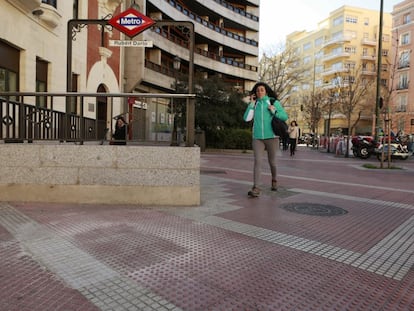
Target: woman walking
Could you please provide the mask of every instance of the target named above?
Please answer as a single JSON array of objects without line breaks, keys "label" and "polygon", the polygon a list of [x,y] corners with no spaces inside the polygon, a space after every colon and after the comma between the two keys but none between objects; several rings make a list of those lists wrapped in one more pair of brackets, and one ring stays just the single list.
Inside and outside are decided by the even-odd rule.
[{"label": "woman walking", "polygon": [[272,192],[277,190],[276,152],[279,142],[272,130],[271,122],[273,115],[285,122],[288,118],[287,114],[271,88],[266,83],[258,82],[253,88],[250,94],[247,107],[244,114],[244,120],[249,121],[253,120],[252,143],[254,158],[253,187],[248,193],[249,197],[259,197],[261,193],[260,187],[261,171],[263,155],[266,149],[272,178],[271,187]]},{"label": "woman walking", "polygon": [[297,143],[299,136],[299,129],[298,125],[296,121],[291,121],[290,125],[288,128],[289,137],[290,149],[290,156],[291,156],[295,155],[295,151],[296,149]]}]

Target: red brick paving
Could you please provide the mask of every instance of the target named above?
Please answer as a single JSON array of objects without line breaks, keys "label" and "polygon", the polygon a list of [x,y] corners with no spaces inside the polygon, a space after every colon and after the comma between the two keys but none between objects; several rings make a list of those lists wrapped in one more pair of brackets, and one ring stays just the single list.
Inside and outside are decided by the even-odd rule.
[{"label": "red brick paving", "polygon": [[[51,230],[97,260],[150,291],[149,296],[158,295],[171,304],[171,309],[192,311],[217,310],[275,311],[284,310],[362,310],[405,311],[414,310],[414,271],[413,266],[400,281],[313,254],[203,223],[203,217],[194,220],[179,215],[183,210],[171,208],[171,212],[138,206],[111,206],[44,204],[13,204],[11,205],[37,223]],[[252,162],[251,154],[230,155],[220,154],[202,154],[202,172],[218,180],[217,192],[211,192],[199,210],[200,216],[207,211],[209,201],[226,194],[225,203],[240,207],[231,211],[221,211],[221,203],[214,215],[220,219],[299,237],[359,253],[365,253],[414,214],[414,209],[375,204],[365,200],[370,199],[414,205],[412,186],[414,163],[412,159],[402,163],[407,169],[399,171],[372,171],[355,168],[364,164],[362,160],[338,158],[309,149],[301,149],[293,160],[285,154],[278,161],[280,191],[276,193],[266,192],[259,199],[249,199],[246,195],[250,186]],[[24,246],[0,225],[0,310],[99,310],[78,291],[72,289],[24,250]],[[328,204],[344,208],[349,212],[345,215],[325,217],[297,214],[280,208],[281,204],[294,202]],[[355,201],[332,197],[290,192],[291,188],[302,189],[356,197]],[[270,185],[268,171],[265,167],[263,181]],[[414,237],[410,236],[407,250],[414,248]],[[344,183],[321,182],[321,180]],[[379,187],[390,188],[388,192]],[[353,183],[363,185],[356,188]]]}]

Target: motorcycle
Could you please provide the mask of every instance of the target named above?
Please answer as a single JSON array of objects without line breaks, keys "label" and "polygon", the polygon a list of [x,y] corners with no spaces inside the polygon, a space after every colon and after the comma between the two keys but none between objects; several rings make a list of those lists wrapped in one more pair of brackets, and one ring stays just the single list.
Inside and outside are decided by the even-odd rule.
[{"label": "motorcycle", "polygon": [[363,159],[367,159],[373,154],[375,154],[375,148],[377,147],[377,143],[376,142],[372,137],[368,136],[358,136],[352,138],[352,149],[351,147],[354,156]]},{"label": "motorcycle", "polygon": [[381,161],[382,155],[383,157],[383,161],[387,159],[388,157],[388,150],[390,150],[391,159],[395,159],[406,160],[411,156],[413,155],[413,152],[408,150],[407,146],[399,143],[391,143],[389,144],[385,143],[385,145],[381,144],[375,150],[376,155],[378,160]]}]

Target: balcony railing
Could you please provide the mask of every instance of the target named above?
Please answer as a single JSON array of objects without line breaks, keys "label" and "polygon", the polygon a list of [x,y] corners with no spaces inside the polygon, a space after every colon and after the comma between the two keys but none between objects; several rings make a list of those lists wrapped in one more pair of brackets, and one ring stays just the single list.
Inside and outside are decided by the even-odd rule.
[{"label": "balcony railing", "polygon": [[193,20],[212,30],[227,36],[228,37],[245,43],[256,47],[258,46],[258,42],[254,40],[250,39],[247,38],[236,33],[231,32],[212,23],[206,20],[184,7],[180,4],[173,0],[166,0],[168,3],[179,11]]},{"label": "balcony railing", "polygon": [[254,21],[258,22],[259,20],[260,19],[256,16],[241,9],[233,6],[225,1],[221,0],[215,0],[215,2],[220,4],[226,8],[233,11],[234,12],[246,17]]},{"label": "balcony railing", "polygon": [[[212,52],[206,51],[197,47],[194,52],[198,54],[216,61],[240,68],[252,71],[257,72],[258,68],[254,66],[246,64],[242,61],[238,61],[233,58],[224,57]],[[164,37],[166,39],[188,49],[189,47],[187,41],[183,40],[163,29],[154,27],[152,29],[157,33]]]}]

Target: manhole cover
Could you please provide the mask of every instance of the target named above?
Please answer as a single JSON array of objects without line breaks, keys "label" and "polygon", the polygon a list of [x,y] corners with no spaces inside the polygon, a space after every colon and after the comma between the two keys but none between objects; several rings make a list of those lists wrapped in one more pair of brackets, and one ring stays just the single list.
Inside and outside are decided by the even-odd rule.
[{"label": "manhole cover", "polygon": [[316,216],[332,216],[343,215],[347,213],[347,211],[341,208],[335,206],[329,205],[310,203],[288,203],[283,205],[280,207],[288,211],[295,212],[301,214]]}]

